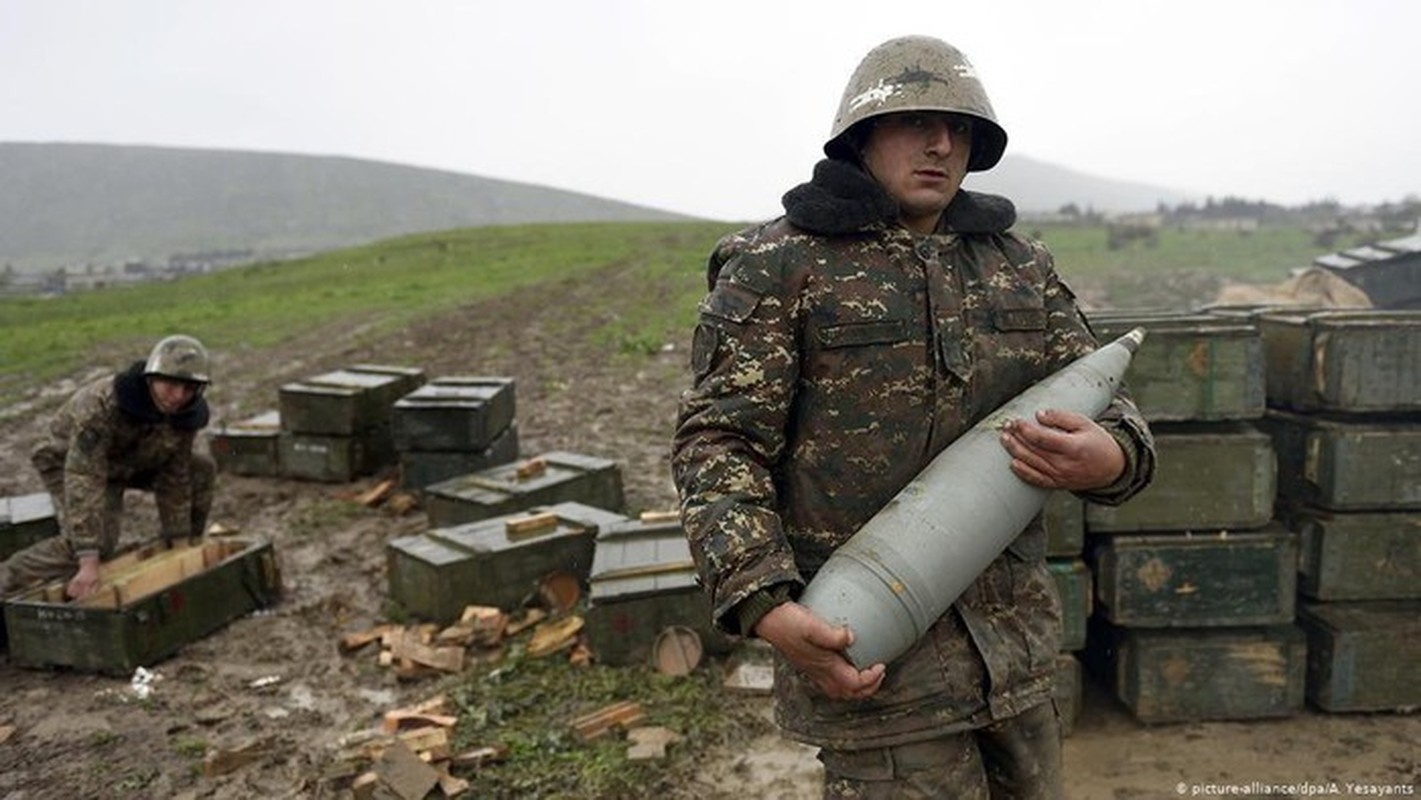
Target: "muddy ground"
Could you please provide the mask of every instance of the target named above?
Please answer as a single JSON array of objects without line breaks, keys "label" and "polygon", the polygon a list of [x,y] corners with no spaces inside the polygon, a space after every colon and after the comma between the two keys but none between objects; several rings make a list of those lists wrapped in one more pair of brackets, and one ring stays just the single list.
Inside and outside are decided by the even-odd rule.
[{"label": "muddy ground", "polygon": [[[212,521],[273,540],[284,576],[285,598],[274,610],[242,619],[153,667],[160,676],[149,699],[138,700],[126,679],[19,669],[0,659],[0,800],[51,798],[265,798],[326,796],[318,779],[342,736],[368,727],[386,710],[425,699],[428,686],[398,681],[367,659],[342,656],[335,645],[341,633],[382,622],[385,608],[384,541],[425,528],[424,515],[355,507],[349,499],[376,479],[345,485],[222,476]],[[346,326],[315,331],[274,351],[215,352],[214,421],[234,421],[275,405],[279,384],[362,361],[422,367],[428,375],[506,375],[516,380],[518,426],[524,456],[559,448],[613,458],[622,465],[629,513],[673,507],[666,451],[677,390],[685,383],[686,341],[672,341],[657,355],[622,355],[584,334],[607,320],[570,317],[564,309],[608,308],[604,297],[641,290],[614,269],[587,281],[546,288],[475,307],[388,336]],[[1421,782],[1421,716],[1414,714],[1330,715],[1311,711],[1276,721],[1141,726],[1098,687],[1088,685],[1083,715],[1066,748],[1069,796],[1086,800],[1219,795],[1285,797],[1355,795],[1354,785],[1401,788],[1410,795]],[[766,724],[748,732],[738,746],[699,755],[699,774],[686,780],[686,796],[816,798],[818,769],[811,750],[779,739]],[[80,382],[140,354],[96,353],[93,370],[35,393],[0,413],[0,496],[42,490],[26,459],[46,413]],[[254,763],[221,776],[203,776],[202,756],[210,748],[230,749],[254,743],[265,753]],[[135,541],[154,526],[150,500],[131,493],[124,540]]]}]

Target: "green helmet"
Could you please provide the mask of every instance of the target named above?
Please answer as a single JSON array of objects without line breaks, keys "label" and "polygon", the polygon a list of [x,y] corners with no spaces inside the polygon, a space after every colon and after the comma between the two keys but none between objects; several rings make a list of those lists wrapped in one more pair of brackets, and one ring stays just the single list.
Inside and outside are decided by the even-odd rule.
[{"label": "green helmet", "polygon": [[889,40],[871,50],[858,65],[845,90],[824,151],[829,157],[850,160],[858,159],[851,129],[863,121],[886,114],[908,111],[937,111],[965,115],[974,119],[972,149],[967,167],[968,171],[984,171],[997,164],[1006,148],[1007,134],[997,122],[989,100],[973,66],[959,50],[939,39],[923,36],[909,36]]},{"label": "green helmet", "polygon": [[161,340],[154,346],[147,359],[143,375],[164,377],[201,384],[209,384],[209,357],[206,349],[197,339],[184,335],[172,335]]}]

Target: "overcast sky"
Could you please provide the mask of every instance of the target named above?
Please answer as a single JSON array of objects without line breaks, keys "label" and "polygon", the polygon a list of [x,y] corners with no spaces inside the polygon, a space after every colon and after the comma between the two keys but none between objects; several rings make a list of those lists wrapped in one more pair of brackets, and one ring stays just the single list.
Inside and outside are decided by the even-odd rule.
[{"label": "overcast sky", "polygon": [[848,77],[863,54],[886,38],[913,33],[938,36],[962,48],[976,66],[1011,141],[1006,151],[1101,176],[1149,183],[1202,195],[1235,195],[1289,204],[1330,197],[1354,205],[1421,195],[1420,3],[1413,0],[978,0],[974,2],[707,0],[0,0],[0,140],[147,144],[353,156],[553,186],[721,220],[757,219],[778,214],[780,194],[809,175]]}]

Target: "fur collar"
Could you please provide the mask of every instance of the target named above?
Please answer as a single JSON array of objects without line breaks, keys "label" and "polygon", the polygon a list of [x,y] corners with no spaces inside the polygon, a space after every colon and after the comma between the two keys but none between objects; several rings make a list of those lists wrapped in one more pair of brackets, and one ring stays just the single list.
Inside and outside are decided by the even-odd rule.
[{"label": "fur collar", "polygon": [[[825,158],[815,165],[812,181],[795,187],[785,194],[782,201],[789,221],[798,227],[817,234],[840,235],[862,231],[874,225],[895,223],[898,216],[897,203],[867,173],[849,162]],[[945,211],[940,229],[944,232],[969,233],[1001,233],[1010,228],[1016,218],[1014,205],[1005,197],[963,190],[959,190]]]},{"label": "fur collar", "polygon": [[143,423],[152,424],[166,423],[179,430],[195,431],[205,427],[209,419],[209,409],[204,397],[200,396],[185,409],[174,415],[168,416],[162,414],[153,402],[143,373],[145,361],[137,361],[126,370],[116,375],[114,381],[115,394],[118,407],[125,415]]}]

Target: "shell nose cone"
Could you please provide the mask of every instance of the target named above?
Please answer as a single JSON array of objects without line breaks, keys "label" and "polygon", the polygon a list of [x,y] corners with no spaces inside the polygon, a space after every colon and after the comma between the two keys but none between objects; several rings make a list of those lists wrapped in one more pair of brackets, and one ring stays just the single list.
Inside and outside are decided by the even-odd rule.
[{"label": "shell nose cone", "polygon": [[1142,327],[1136,327],[1120,337],[1114,342],[1120,344],[1132,353],[1136,353],[1146,337],[1146,330]]}]

